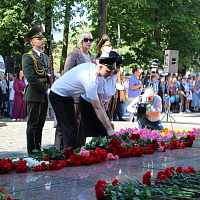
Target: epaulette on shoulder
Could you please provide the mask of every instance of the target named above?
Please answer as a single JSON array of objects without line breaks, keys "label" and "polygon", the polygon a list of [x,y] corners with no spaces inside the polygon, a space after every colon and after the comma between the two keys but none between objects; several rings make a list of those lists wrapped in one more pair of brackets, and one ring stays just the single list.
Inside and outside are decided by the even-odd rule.
[{"label": "epaulette on shoulder", "polygon": [[36,55],[31,51],[30,51],[26,54],[28,54],[35,57],[36,59]]}]

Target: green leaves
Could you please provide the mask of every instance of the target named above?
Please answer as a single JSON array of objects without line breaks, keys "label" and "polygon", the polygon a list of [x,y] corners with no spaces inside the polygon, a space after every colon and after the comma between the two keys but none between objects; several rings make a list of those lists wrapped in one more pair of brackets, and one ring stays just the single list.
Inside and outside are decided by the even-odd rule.
[{"label": "green leaves", "polygon": [[149,189],[146,190],[146,194],[149,198],[151,195],[151,193]]},{"label": "green leaves", "polygon": [[105,137],[100,137],[99,140],[95,139],[93,139],[88,143],[85,145],[85,149],[88,150],[95,150],[97,148],[106,149],[107,151],[108,147],[109,143],[110,143],[110,139],[109,139]]},{"label": "green leaves", "polygon": [[35,149],[33,151],[34,154],[30,157],[37,159],[36,160],[40,161],[44,160],[44,157],[47,156],[51,159],[49,160],[64,160],[64,157],[63,152],[56,149],[53,146],[48,149],[45,149],[44,147],[43,151],[42,151]]}]

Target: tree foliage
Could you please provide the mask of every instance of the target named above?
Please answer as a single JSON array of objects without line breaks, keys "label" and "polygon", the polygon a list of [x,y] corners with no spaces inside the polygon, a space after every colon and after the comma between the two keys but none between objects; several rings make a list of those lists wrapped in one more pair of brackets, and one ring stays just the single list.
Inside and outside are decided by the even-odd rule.
[{"label": "tree foliage", "polygon": [[[107,33],[110,37],[114,47],[116,47],[118,34],[117,33],[117,25],[120,24],[121,30],[121,36],[122,42],[120,46],[123,52],[124,64],[126,66],[134,66],[145,67],[151,59],[158,58],[162,64],[163,62],[164,54],[164,50],[168,49],[173,50],[179,50],[180,54],[179,61],[179,66],[180,70],[184,66],[191,67],[191,65],[199,65],[199,63],[194,61],[198,58],[200,47],[200,43],[199,39],[200,33],[199,27],[200,7],[200,0],[175,0],[171,1],[163,0],[138,0],[134,1],[130,0],[110,0],[108,3],[108,14]],[[96,9],[97,5],[97,1],[91,1],[85,4],[90,11],[90,17],[92,20],[92,33],[96,38],[98,29],[97,24],[98,14]],[[125,54],[123,51],[124,47],[129,47]]]},{"label": "tree foliage", "polygon": [[[124,65],[127,70],[131,67],[138,66],[141,68],[145,68],[150,60],[157,58],[163,64],[164,54],[164,50],[179,50],[179,69],[185,68],[198,70],[200,64],[199,60],[200,44],[200,0],[109,0],[104,0],[108,2],[107,23],[106,30],[111,39],[114,49],[116,49],[118,35],[117,31],[118,24],[120,24],[122,41],[120,45],[120,52],[124,59]],[[61,70],[67,55],[68,42],[76,42],[77,34],[81,31],[90,31],[95,39],[94,44],[98,43],[99,35],[99,25],[98,20],[101,13],[100,8],[98,11],[98,2],[103,1],[83,0],[30,0],[0,0],[0,30],[1,34],[0,41],[0,54],[4,56],[16,56],[16,64],[20,66],[23,53],[29,51],[30,47],[29,43],[24,43],[23,38],[34,24],[39,23],[45,24],[46,38],[46,53],[48,53],[51,18],[53,18],[53,24],[56,30],[60,25],[64,25],[64,40],[59,44],[63,47],[61,52],[60,50]],[[77,23],[70,24],[71,19],[78,15],[82,16],[85,11],[85,7],[89,14],[88,20],[92,20],[92,24],[90,27],[81,21]],[[91,51],[95,54],[95,46]],[[77,9],[71,9],[74,4]]]}]

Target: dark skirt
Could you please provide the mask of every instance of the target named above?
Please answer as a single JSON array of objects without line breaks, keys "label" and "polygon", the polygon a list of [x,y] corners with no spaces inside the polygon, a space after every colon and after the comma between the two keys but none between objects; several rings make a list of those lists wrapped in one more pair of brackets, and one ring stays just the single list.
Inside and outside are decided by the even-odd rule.
[{"label": "dark skirt", "polygon": [[107,136],[107,131],[101,122],[98,118],[93,107],[91,103],[88,102],[81,97],[79,99],[79,108],[81,113],[83,125],[83,136],[86,137],[92,137]]}]

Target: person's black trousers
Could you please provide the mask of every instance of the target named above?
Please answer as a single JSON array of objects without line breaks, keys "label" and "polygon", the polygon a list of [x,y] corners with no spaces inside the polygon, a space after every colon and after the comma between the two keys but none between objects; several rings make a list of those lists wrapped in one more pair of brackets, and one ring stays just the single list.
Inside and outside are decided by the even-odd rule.
[{"label": "person's black trousers", "polygon": [[79,99],[79,109],[81,113],[83,126],[83,136],[86,137],[94,137],[107,136],[107,131],[106,129],[97,116],[95,111],[91,103],[87,101],[81,97]]},{"label": "person's black trousers", "polygon": [[181,99],[180,108],[180,112],[185,112],[185,109],[186,97],[182,96],[179,98]]},{"label": "person's black trousers", "polygon": [[34,102],[27,101],[27,115],[28,117],[26,134],[27,136],[27,148],[28,154],[32,154],[34,149],[40,150],[41,148],[42,132],[46,117],[48,105],[48,103]]},{"label": "person's black trousers", "polygon": [[116,120],[118,116],[119,120],[123,119],[122,118],[122,115],[120,109],[121,104],[120,99],[121,98],[117,98],[117,103],[116,108],[113,115],[113,120]]},{"label": "person's black trousers", "polygon": [[[63,145],[64,149],[73,146],[75,150],[77,147],[77,136],[78,128],[75,115],[74,105],[74,101],[72,97],[63,97],[54,93],[55,92],[50,91],[49,98],[50,96],[50,101],[55,113],[57,121],[60,126],[62,134],[63,140]],[[54,142],[59,141],[58,137]],[[56,136],[59,137],[59,135]],[[55,146],[57,146],[56,143]]]}]

